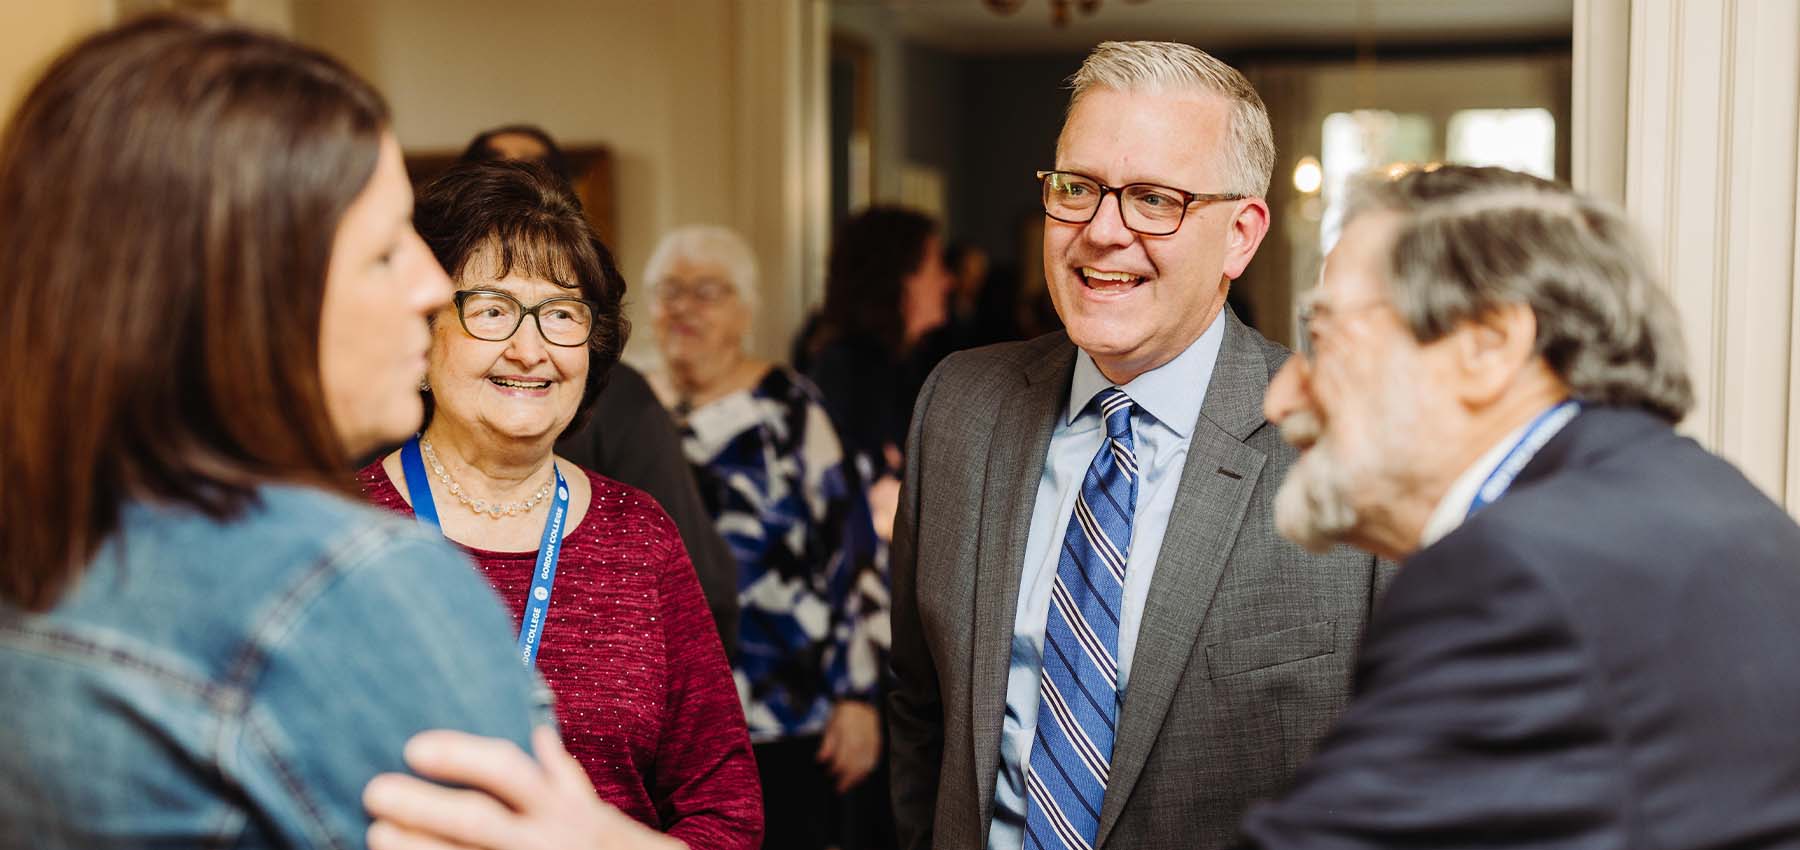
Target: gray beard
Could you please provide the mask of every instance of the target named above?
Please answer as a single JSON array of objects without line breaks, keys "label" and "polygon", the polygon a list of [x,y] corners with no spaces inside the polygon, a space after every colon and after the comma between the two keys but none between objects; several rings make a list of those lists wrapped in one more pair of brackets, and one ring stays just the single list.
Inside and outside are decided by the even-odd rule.
[{"label": "gray beard", "polygon": [[1291,468],[1275,497],[1275,519],[1279,533],[1314,554],[1322,553],[1364,525],[1379,525],[1388,520],[1392,507],[1416,485],[1416,456],[1425,443],[1420,438],[1424,409],[1420,387],[1413,378],[1413,363],[1388,358],[1378,384],[1364,400],[1373,427],[1331,439],[1316,413],[1310,410],[1295,411],[1281,422],[1281,434],[1289,444],[1311,446]]},{"label": "gray beard", "polygon": [[[1360,515],[1352,499],[1352,481],[1345,468],[1330,457],[1322,446],[1314,445],[1290,469],[1275,497],[1275,523],[1280,534],[1313,554],[1322,554],[1338,542],[1359,523]],[[1288,422],[1284,422],[1284,432],[1288,431]],[[1311,414],[1295,414],[1310,418]]]}]

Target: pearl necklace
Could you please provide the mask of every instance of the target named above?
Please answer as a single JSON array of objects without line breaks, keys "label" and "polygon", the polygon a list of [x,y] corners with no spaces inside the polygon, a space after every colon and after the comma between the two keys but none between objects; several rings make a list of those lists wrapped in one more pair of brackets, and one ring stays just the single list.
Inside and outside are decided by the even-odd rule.
[{"label": "pearl necklace", "polygon": [[449,492],[462,504],[478,514],[497,520],[504,516],[511,516],[529,512],[551,492],[554,475],[527,501],[489,504],[486,500],[468,497],[458,483],[451,478],[437,456],[429,440],[421,438],[420,445],[425,459],[435,474],[446,486]]}]

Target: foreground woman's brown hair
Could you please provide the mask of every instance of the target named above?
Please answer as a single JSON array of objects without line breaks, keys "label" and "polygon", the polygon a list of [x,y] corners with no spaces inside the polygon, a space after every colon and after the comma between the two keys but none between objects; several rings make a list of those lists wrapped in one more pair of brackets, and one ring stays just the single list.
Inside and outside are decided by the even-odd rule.
[{"label": "foreground woman's brown hair", "polygon": [[326,413],[319,373],[320,313],[335,224],[372,174],[387,113],[379,94],[321,53],[273,37],[183,18],[151,17],[91,37],[57,59],[17,110],[0,146],[0,383],[0,598],[34,610],[50,606],[117,524],[121,501],[137,497],[190,505],[218,518],[243,508],[257,482],[279,479],[334,486],[350,460]]},{"label": "foreground woman's brown hair", "polygon": [[508,617],[489,588],[445,542],[348,497],[349,462],[417,429],[432,316],[450,302],[451,284],[411,225],[412,194],[401,151],[373,89],[318,52],[228,24],[155,17],[84,39],[53,63],[25,100],[0,148],[0,423],[0,524],[0,848],[187,847],[363,847],[370,823],[360,792],[376,772],[402,770],[405,741],[422,728],[451,728],[523,743],[548,708],[508,642]]}]

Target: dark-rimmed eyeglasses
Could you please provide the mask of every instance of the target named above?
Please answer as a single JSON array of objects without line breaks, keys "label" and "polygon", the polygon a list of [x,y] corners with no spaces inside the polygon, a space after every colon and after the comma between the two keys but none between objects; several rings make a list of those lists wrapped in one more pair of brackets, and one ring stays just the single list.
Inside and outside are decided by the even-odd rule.
[{"label": "dark-rimmed eyeglasses", "polygon": [[1311,359],[1314,355],[1313,333],[1321,326],[1334,320],[1381,308],[1391,308],[1391,303],[1385,300],[1368,300],[1337,307],[1324,301],[1315,291],[1305,296],[1296,312],[1298,345],[1301,356]]},{"label": "dark-rimmed eyeglasses", "polygon": [[1085,224],[1093,220],[1106,195],[1117,193],[1123,223],[1129,229],[1142,235],[1161,236],[1173,234],[1180,228],[1188,208],[1197,203],[1241,200],[1249,196],[1243,194],[1198,193],[1150,183],[1134,183],[1119,187],[1108,186],[1089,176],[1067,171],[1039,171],[1035,173],[1042,184],[1042,204],[1046,215],[1058,221],[1074,224]]},{"label": "dark-rimmed eyeglasses", "polygon": [[547,343],[563,347],[578,347],[590,343],[594,330],[594,318],[598,311],[597,305],[584,299],[560,296],[551,298],[527,307],[510,294],[496,290],[473,289],[454,292],[454,303],[459,321],[466,332],[476,339],[498,342],[508,340],[515,334],[528,314],[536,321],[541,336]]}]

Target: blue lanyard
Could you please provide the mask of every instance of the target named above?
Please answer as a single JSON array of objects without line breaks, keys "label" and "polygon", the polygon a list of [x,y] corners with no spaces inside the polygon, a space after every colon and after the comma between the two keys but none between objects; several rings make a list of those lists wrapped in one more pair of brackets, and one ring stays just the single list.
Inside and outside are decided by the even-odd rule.
[{"label": "blue lanyard", "polygon": [[1469,516],[1500,498],[1528,463],[1557,432],[1580,411],[1580,402],[1567,400],[1540,414],[1527,428],[1525,432],[1477,490],[1468,512]]},{"label": "blue lanyard", "polygon": [[[552,460],[555,482],[554,498],[542,537],[532,583],[527,598],[517,644],[522,663],[529,668],[535,664],[552,594],[557,563],[562,545],[562,531],[570,500],[566,481]],[[421,523],[442,530],[430,488],[418,440],[416,435],[404,445],[401,451],[402,466],[416,517]]]}]

